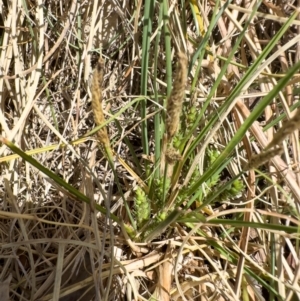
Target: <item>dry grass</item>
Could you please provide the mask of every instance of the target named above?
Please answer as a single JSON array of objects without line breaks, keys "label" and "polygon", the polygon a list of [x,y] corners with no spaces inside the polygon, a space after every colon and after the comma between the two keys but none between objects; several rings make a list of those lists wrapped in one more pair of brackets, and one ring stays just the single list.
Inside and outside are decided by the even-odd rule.
[{"label": "dry grass", "polygon": [[[96,212],[94,203],[110,209],[121,220],[129,224],[123,200],[133,209],[133,192],[137,185],[147,190],[145,172],[136,162],[153,162],[142,154],[140,112],[132,101],[140,96],[142,55],[142,34],[144,3],[139,1],[24,1],[1,1],[0,8],[0,107],[1,135],[14,143],[23,150],[36,150],[34,158],[90,198],[91,205],[80,202],[41,172],[20,158],[13,157],[5,144],[0,146],[0,301],[8,301],[8,282],[10,300],[31,301],[62,300],[160,300],[277,300],[271,292],[265,292],[252,276],[243,273],[245,267],[272,285],[284,301],[297,300],[300,294],[299,275],[299,252],[297,235],[248,227],[238,228],[213,223],[213,218],[245,213],[240,219],[262,223],[267,220],[275,224],[299,227],[300,181],[298,164],[300,157],[298,133],[293,134],[289,142],[292,153],[285,142],[283,159],[276,156],[267,172],[275,185],[255,185],[259,180],[252,169],[245,180],[246,191],[240,199],[216,203],[203,209],[208,219],[204,225],[201,221],[192,229],[187,224],[176,223],[170,231],[147,244],[132,242],[117,223],[108,222],[107,215]],[[168,27],[176,38],[188,37],[185,42],[188,55],[179,53],[177,60],[175,42],[171,43],[174,56],[173,63],[178,65],[172,92],[167,104],[166,127],[169,142],[177,133],[183,99],[200,110],[224,63],[222,57],[227,57],[252,9],[253,2],[245,3],[246,7],[230,5],[221,17],[211,37],[198,81],[191,82],[198,69],[196,61],[186,88],[188,63],[201,40],[199,31],[205,33],[210,23],[215,2],[195,1],[186,2],[186,21],[180,19],[181,5],[170,1],[170,23]],[[176,197],[180,187],[190,182],[197,167],[202,171],[203,154],[210,143],[218,144],[222,150],[252,111],[252,99],[260,98],[273,89],[281,75],[288,69],[290,60],[295,64],[300,59],[300,51],[296,39],[300,22],[295,20],[281,42],[291,48],[276,48],[264,66],[260,66],[243,91],[219,117],[220,121],[207,135],[205,141],[199,145],[184,179],[180,179],[171,196]],[[253,62],[274,34],[294,10],[292,6],[275,2],[264,2],[235,56],[206,110],[205,117],[212,117],[237,84],[245,71]],[[263,117],[267,123],[285,111],[290,120],[289,129],[279,130],[270,146],[298,128],[299,116],[291,118],[289,108],[300,101],[293,93],[299,78],[295,76],[278,97],[280,106],[268,106]],[[230,164],[227,171],[234,178],[240,166],[255,152],[266,148],[273,135],[272,127],[265,133],[256,122],[250,129],[252,142],[248,134],[243,141],[245,147]],[[166,49],[162,38],[157,56],[159,61],[157,78],[153,76],[153,44],[149,65],[148,98],[152,100],[153,88],[156,84],[160,95],[166,95]],[[109,164],[97,147],[98,137],[105,146],[110,145],[120,158],[115,167],[124,195],[117,190]],[[150,152],[154,147],[153,115],[161,104],[151,104],[147,108]],[[162,24],[158,24],[159,6],[157,1],[154,11],[152,36],[148,38],[154,41]],[[86,134],[113,116],[115,120],[107,125],[100,130],[97,138]],[[275,271],[269,270],[271,241],[276,241],[274,253],[276,257]],[[170,148],[170,163],[181,162],[183,155]],[[187,33],[177,30],[180,24],[187,24]],[[103,59],[97,64],[101,52],[107,71],[103,74]],[[97,111],[97,117],[95,126],[92,110]],[[96,67],[95,72],[90,92],[90,79]],[[195,133],[207,122],[202,120]],[[193,93],[185,94],[193,84]],[[235,257],[233,261],[228,260],[232,253]],[[274,156],[272,149],[267,155]]]}]

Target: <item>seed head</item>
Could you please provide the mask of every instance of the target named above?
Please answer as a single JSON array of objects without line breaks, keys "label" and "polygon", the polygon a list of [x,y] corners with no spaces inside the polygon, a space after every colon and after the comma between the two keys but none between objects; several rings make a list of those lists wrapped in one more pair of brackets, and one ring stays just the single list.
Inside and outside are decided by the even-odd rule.
[{"label": "seed head", "polygon": [[[105,121],[105,118],[103,113],[102,104],[102,88],[104,73],[104,60],[103,58],[99,58],[97,65],[94,71],[93,76],[91,88],[92,98],[92,108],[96,125],[98,126],[102,125]],[[101,144],[106,147],[110,147],[110,143],[106,127],[102,127],[97,133],[98,139],[100,143]]]},{"label": "seed head", "polygon": [[300,128],[300,110],[297,110],[297,111],[294,117],[289,120],[286,121],[281,128],[277,131],[272,140],[267,147],[267,149],[269,149],[280,144],[286,137],[292,133],[297,129]]},{"label": "seed head", "polygon": [[283,147],[281,146],[279,146],[274,148],[263,150],[260,154],[253,156],[252,157],[249,162],[245,169],[246,170],[256,168],[268,161],[272,158],[276,156],[281,154],[283,151]]},{"label": "seed head", "polygon": [[177,67],[173,83],[173,87],[170,95],[167,100],[167,105],[166,112],[167,114],[166,127],[168,142],[170,142],[176,133],[178,129],[179,122],[182,109],[182,105],[184,96],[187,79],[187,69],[188,61],[187,57],[183,52],[179,52],[177,56],[178,60]]}]

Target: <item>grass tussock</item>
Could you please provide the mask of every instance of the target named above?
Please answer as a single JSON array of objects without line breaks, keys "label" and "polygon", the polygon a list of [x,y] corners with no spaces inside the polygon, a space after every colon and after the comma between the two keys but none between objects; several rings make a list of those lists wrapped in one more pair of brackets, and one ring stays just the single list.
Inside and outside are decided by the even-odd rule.
[{"label": "grass tussock", "polygon": [[288,2],[251,1],[236,5],[231,2],[183,1],[25,1],[1,1],[0,17],[0,301],[141,300],[294,301],[299,299],[300,156],[299,141],[299,76],[300,64],[299,11]]}]

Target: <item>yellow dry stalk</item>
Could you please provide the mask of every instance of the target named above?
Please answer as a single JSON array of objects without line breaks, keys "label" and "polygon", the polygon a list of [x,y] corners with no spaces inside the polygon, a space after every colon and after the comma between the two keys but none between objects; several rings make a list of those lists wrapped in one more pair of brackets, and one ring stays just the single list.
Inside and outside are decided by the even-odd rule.
[{"label": "yellow dry stalk", "polygon": [[188,64],[188,60],[186,54],[180,51],[177,56],[178,60],[176,72],[171,93],[167,100],[167,104],[166,113],[167,114],[166,125],[167,139],[169,143],[177,132],[181,114],[183,101],[187,79],[188,69],[187,71]]},{"label": "yellow dry stalk", "polygon": [[[104,60],[103,58],[99,58],[97,65],[94,71],[93,76],[91,87],[92,99],[92,108],[96,125],[97,126],[98,126],[102,125],[105,121],[105,119],[102,106],[102,88],[104,73]],[[107,133],[107,129],[106,127],[102,127],[101,129],[97,131],[98,140],[101,145],[107,150],[111,148],[110,145],[110,141]]]},{"label": "yellow dry stalk", "polygon": [[300,128],[300,110],[297,110],[294,117],[284,123],[283,125],[277,132],[274,136],[272,140],[267,147],[267,149],[269,149],[280,144],[285,138],[296,130]]}]

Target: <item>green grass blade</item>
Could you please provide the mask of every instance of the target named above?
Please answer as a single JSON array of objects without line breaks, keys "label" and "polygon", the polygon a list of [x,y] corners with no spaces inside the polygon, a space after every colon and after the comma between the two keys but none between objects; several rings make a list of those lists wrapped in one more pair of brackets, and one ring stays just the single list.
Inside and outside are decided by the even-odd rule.
[{"label": "green grass blade", "polygon": [[[149,54],[150,44],[150,38],[152,30],[152,20],[154,8],[154,1],[145,1],[144,14],[143,36],[142,45],[142,54],[141,77],[141,94],[146,96],[148,93],[147,89],[148,79]],[[147,123],[146,116],[147,102],[145,98],[141,102],[141,118],[143,119],[142,126],[142,143],[144,154],[149,154],[148,135]]]},{"label": "green grass blade", "polygon": [[[26,161],[46,175],[50,178],[60,186],[62,187],[70,193],[77,199],[86,203],[89,204],[91,203],[90,199],[85,195],[78,191],[77,189],[70,185],[66,182],[60,177],[47,168],[42,165],[36,160],[22,151],[22,150],[17,147],[11,142],[9,141],[5,138],[1,137],[0,141],[9,147],[13,152],[17,154],[21,157]],[[101,206],[97,204],[95,204],[95,209],[104,214],[106,214],[107,210]],[[120,220],[113,214],[109,214],[110,218],[116,222],[120,224]]]},{"label": "green grass blade", "polygon": [[277,95],[286,85],[292,76],[299,70],[300,66],[300,62],[299,62],[291,68],[286,75],[286,77],[282,78],[274,89],[270,91],[270,93],[264,97],[254,109],[250,115],[241,126],[236,133],[230,142],[221,154],[213,164],[210,169],[206,171],[200,180],[191,188],[190,193],[195,192],[200,185],[206,180],[211,177],[211,176],[218,168],[230,155],[230,154],[236,146],[242,139],[248,130],[251,126],[258,118],[266,107]]},{"label": "green grass blade", "polygon": [[218,9],[219,9],[220,2],[221,1],[217,0],[213,11],[213,15],[207,31],[197,50],[195,52],[191,59],[191,61],[189,67],[189,73],[190,73],[196,61],[199,60],[200,65],[204,55],[204,51],[207,44],[212,34],[212,32],[216,25],[219,19],[225,10],[231,2],[231,0],[226,2],[221,8],[217,14]]},{"label": "green grass blade", "polygon": [[144,240],[147,242],[152,240],[165,231],[172,223],[176,221],[181,214],[182,214],[180,210],[175,209],[175,210],[171,212],[167,218],[156,226],[149,234],[147,234]]},{"label": "green grass blade", "polygon": [[[161,114],[155,114],[154,119],[155,137],[155,169],[154,176],[155,178],[159,178],[160,174],[160,169],[158,168],[160,163],[161,149],[161,141],[162,135],[160,134],[164,132],[164,126],[162,122]],[[154,53],[154,86],[153,84],[154,90],[154,98],[156,103],[160,103],[159,99],[158,94],[159,85],[157,82],[157,78],[158,62],[159,50],[161,34],[161,29],[159,28],[157,35],[156,34]],[[159,24],[164,21],[163,20],[163,16],[164,6],[160,5],[159,15],[158,20],[158,24]],[[150,199],[152,196],[152,189],[150,193]],[[167,69],[167,73],[168,75],[168,71]],[[152,187],[152,185],[149,186]]]}]

